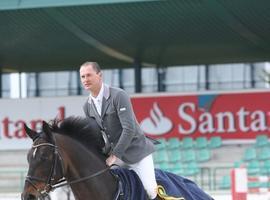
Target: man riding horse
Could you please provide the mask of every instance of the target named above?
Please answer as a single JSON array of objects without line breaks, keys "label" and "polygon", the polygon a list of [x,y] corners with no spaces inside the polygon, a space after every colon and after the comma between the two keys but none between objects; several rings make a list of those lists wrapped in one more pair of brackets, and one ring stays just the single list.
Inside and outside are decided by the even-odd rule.
[{"label": "man riding horse", "polygon": [[[124,91],[118,88],[112,88],[102,83],[102,74],[97,63],[87,62],[81,66],[80,73],[82,82],[84,86],[90,93],[87,101],[83,107],[87,118],[75,117],[69,117],[59,122],[57,119],[50,125],[43,121],[42,129],[39,133],[29,128],[25,125],[24,129],[28,136],[33,140],[33,144],[27,155],[29,166],[23,191],[21,197],[22,200],[34,200],[43,199],[53,190],[57,188],[69,185],[76,199],[77,200],[93,199],[108,200],[144,200],[148,199],[169,200],[213,200],[211,197],[198,187],[195,183],[188,179],[162,170],[154,169],[154,165],[152,155],[154,148],[152,141],[145,136],[139,126],[134,114],[129,97]],[[111,169],[113,164],[124,165],[131,170],[124,168]],[[166,194],[165,189],[170,194]]]},{"label": "man riding horse", "polygon": [[135,171],[139,177],[150,199],[155,199],[157,195],[157,184],[155,176],[152,154],[154,151],[154,143],[145,136],[138,123],[134,114],[130,99],[126,92],[119,88],[111,87],[103,83],[102,76],[102,72],[97,62],[85,62],[80,68],[80,78],[85,90],[89,91],[90,94],[86,102],[83,107],[86,116],[95,119],[105,133],[111,145],[111,149],[108,157],[106,161],[107,165],[117,164],[121,166],[125,166]]}]

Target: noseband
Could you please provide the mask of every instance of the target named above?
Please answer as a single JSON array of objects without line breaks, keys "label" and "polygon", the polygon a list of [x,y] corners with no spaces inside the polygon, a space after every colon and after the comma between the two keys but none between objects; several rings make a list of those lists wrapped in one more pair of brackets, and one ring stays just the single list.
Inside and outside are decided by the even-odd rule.
[{"label": "noseband", "polygon": [[[61,155],[59,153],[58,148],[56,145],[49,143],[40,143],[42,144],[33,145],[32,148],[36,149],[41,146],[49,146],[53,148],[54,148],[53,161],[53,163],[50,170],[50,173],[47,180],[37,177],[35,177],[27,175],[25,181],[30,183],[35,189],[39,194],[39,197],[42,199],[46,196],[53,190],[57,188],[81,182],[90,179],[99,175],[105,172],[111,168],[107,167],[89,176],[84,177],[68,182],[62,183],[66,181],[64,177],[64,167]],[[62,173],[62,177],[60,180],[53,184],[53,182],[55,179],[55,177],[57,169],[57,158],[59,159],[61,167]],[[40,189],[35,185],[34,181],[37,181],[45,183],[45,184],[44,188]]]}]

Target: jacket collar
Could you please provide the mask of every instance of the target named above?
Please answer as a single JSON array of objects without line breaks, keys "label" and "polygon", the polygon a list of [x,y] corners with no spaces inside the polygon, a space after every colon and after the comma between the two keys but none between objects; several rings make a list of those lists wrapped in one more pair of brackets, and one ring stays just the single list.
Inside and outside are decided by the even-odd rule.
[{"label": "jacket collar", "polygon": [[110,96],[110,86],[109,86],[105,84],[104,85],[103,97],[107,100]]},{"label": "jacket collar", "polygon": [[103,99],[102,104],[101,117],[102,119],[109,105],[109,101],[108,100],[110,96],[110,88],[109,86],[104,84]]}]

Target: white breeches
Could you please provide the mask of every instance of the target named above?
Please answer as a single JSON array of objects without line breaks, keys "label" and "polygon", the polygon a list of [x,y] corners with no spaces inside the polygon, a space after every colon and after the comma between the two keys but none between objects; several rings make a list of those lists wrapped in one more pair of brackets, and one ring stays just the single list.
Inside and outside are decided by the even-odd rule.
[{"label": "white breeches", "polygon": [[150,199],[154,199],[156,197],[157,193],[156,188],[157,190],[157,184],[155,176],[154,166],[152,154],[150,154],[137,163],[133,164],[128,164],[119,159],[115,164],[117,164],[120,166],[128,168],[134,170],[139,177]]}]

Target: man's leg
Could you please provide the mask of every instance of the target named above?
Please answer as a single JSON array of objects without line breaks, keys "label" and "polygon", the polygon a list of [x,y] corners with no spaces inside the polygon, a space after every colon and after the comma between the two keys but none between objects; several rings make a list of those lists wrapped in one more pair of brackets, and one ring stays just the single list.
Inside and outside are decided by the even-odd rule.
[{"label": "man's leg", "polygon": [[143,186],[147,193],[150,198],[151,199],[155,199],[155,198],[157,195],[157,184],[155,176],[154,165],[152,155],[152,153],[137,163],[129,165],[131,169],[135,171],[139,177],[142,182]]}]

